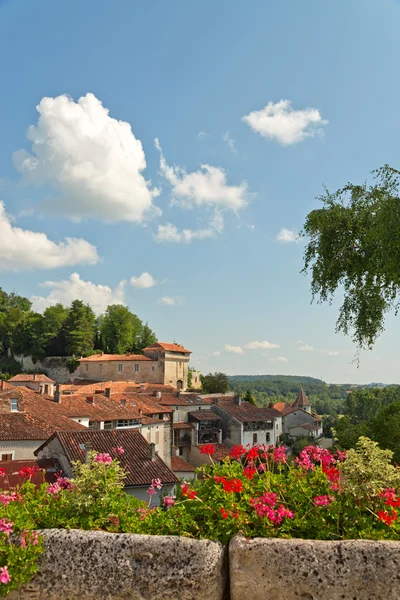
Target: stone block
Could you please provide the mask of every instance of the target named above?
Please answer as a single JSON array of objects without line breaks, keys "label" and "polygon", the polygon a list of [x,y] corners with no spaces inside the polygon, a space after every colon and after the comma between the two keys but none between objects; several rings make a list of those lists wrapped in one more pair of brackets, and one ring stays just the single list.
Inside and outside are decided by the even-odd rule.
[{"label": "stone block", "polygon": [[224,548],[220,543],[172,536],[153,536],[130,534],[115,534],[95,531],[65,530],[44,530],[43,535],[46,551],[40,560],[39,571],[33,580],[23,588],[9,595],[9,600],[195,600],[199,599],[223,600],[226,578]]},{"label": "stone block", "polygon": [[398,600],[400,596],[400,542],[359,540],[351,541],[336,541],[292,540],[264,538],[256,538],[250,541],[238,535],[231,541],[229,549],[229,563],[231,600],[242,600],[250,595],[252,600]]}]

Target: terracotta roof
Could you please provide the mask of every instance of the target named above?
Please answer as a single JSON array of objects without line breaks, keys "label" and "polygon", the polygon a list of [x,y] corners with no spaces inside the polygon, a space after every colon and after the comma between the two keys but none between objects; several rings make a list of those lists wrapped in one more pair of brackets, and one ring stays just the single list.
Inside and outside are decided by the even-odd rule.
[{"label": "terracotta roof", "polygon": [[110,388],[113,393],[144,393],[148,394],[154,391],[159,391],[172,392],[176,389],[172,385],[166,384],[140,383],[142,384],[131,381],[110,381],[103,382],[91,380],[79,379],[74,379],[76,380],[64,384],[60,384],[60,390],[82,393],[93,393],[104,392],[106,388]]},{"label": "terracotta roof", "polygon": [[[117,393],[111,392],[111,396],[110,401],[123,406],[124,402],[126,407],[135,407],[136,410],[141,410],[143,414],[147,415],[160,414],[171,414],[174,410],[160,404],[158,399],[156,397],[149,394]],[[96,399],[95,395],[94,399]]]},{"label": "terracotta roof", "polygon": [[[145,486],[150,485],[152,479],[159,478],[163,484],[177,483],[179,481],[175,474],[171,471],[161,458],[156,455],[155,461],[150,459],[150,447],[148,443],[138,430],[134,429],[124,430],[106,430],[98,431],[85,429],[85,431],[73,432],[57,432],[50,439],[58,439],[70,463],[75,461],[84,462],[85,456],[85,450],[80,447],[89,442],[94,451],[115,455],[113,448],[120,446],[124,449],[124,453],[118,457],[121,466],[126,469],[128,473],[125,479],[125,486]],[[48,439],[42,446],[35,451],[36,454],[48,444]]]},{"label": "terracotta roof", "polygon": [[160,348],[168,352],[177,352],[189,354],[192,352],[186,349],[181,345],[172,343],[157,342],[157,343],[151,345],[143,350],[143,351],[156,350]]},{"label": "terracotta roof", "polygon": [[[222,444],[213,444],[215,449],[215,453],[212,456],[213,460],[216,461],[220,461],[229,456],[231,451],[226,445]],[[199,446],[197,447],[201,449],[204,445],[210,445],[208,444],[197,445]]]},{"label": "terracotta roof", "polygon": [[190,396],[180,395],[180,398],[176,395],[166,393],[162,393],[161,398],[158,398],[157,401],[158,403],[163,405],[190,406],[206,405],[210,403],[201,399],[197,398],[197,396]]},{"label": "terracotta roof", "polygon": [[173,423],[173,429],[190,429],[194,428],[194,425],[192,423],[182,422],[175,422],[177,423]]},{"label": "terracotta roof", "polygon": [[151,359],[147,357],[142,355],[132,354],[106,354],[98,354],[83,358],[79,359],[79,362],[96,362],[113,361],[117,361],[121,362],[124,361],[151,361]]},{"label": "terracotta roof", "polygon": [[237,404],[234,399],[221,398],[216,406],[220,407],[241,422],[264,421],[270,421],[278,417],[282,416],[279,412],[274,409],[257,407],[246,401],[242,401],[241,404]]},{"label": "terracotta roof", "polygon": [[32,476],[30,482],[39,487],[43,482],[43,478],[46,483],[52,483],[56,481],[56,473],[62,469],[54,459],[37,459],[35,460],[22,460],[0,461],[0,469],[5,469],[5,476],[0,478],[0,490],[11,491],[22,485],[26,478],[19,475],[19,472],[22,468],[27,467],[32,468],[37,467],[44,470],[36,473]]},{"label": "terracotta roof", "polygon": [[33,382],[31,381],[50,383],[56,383],[51,379],[43,374],[30,374],[22,373],[16,375],[8,380],[8,381],[13,382]]},{"label": "terracotta roof", "polygon": [[[79,431],[85,428],[81,425],[71,420],[60,410],[60,406],[52,401],[50,397],[32,391],[24,388],[14,387],[13,390],[0,391],[0,440],[42,440],[46,439],[56,431],[61,430]],[[14,412],[10,411],[10,399],[18,399],[18,411]]]},{"label": "terracotta roof", "polygon": [[212,420],[219,421],[220,417],[210,409],[207,409],[203,410],[199,410],[191,412],[188,413],[189,416],[194,419],[198,421],[203,421]]},{"label": "terracotta roof", "polygon": [[307,406],[311,406],[309,401],[303,389],[302,388],[293,404],[293,406],[301,406],[299,407]]},{"label": "terracotta roof", "polygon": [[284,402],[279,402],[275,404],[274,403],[273,408],[276,410],[280,412],[284,411],[287,407],[287,404]]},{"label": "terracotta roof", "polygon": [[171,457],[171,467],[172,471],[177,472],[195,472],[196,468],[191,465],[179,456],[173,456],[175,457]]},{"label": "terracotta roof", "polygon": [[0,391],[5,390],[15,389],[15,386],[14,386],[7,381],[3,380],[0,380]]},{"label": "terracotta roof", "polygon": [[140,419],[140,414],[138,408],[131,405],[124,406],[112,400],[101,394],[75,394],[71,395],[61,395],[61,404],[58,404],[62,413],[71,418],[74,417],[87,417],[94,421],[99,421],[123,419]]}]

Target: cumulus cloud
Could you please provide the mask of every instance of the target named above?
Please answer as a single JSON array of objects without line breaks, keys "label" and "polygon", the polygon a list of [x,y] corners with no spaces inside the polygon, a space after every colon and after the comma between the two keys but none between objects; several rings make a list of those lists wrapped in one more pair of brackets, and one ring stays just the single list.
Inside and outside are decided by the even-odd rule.
[{"label": "cumulus cloud", "polygon": [[0,201],[0,270],[48,269],[85,263],[94,264],[99,260],[96,247],[83,239],[71,238],[67,237],[64,241],[56,243],[50,240],[45,233],[36,232],[13,226],[6,212],[4,203]]},{"label": "cumulus cloud", "polygon": [[220,354],[220,351],[214,351],[216,352],[212,352],[211,355],[212,356],[216,357],[220,356],[221,352]]},{"label": "cumulus cloud", "polygon": [[314,108],[308,108],[300,110],[293,109],[289,100],[281,100],[276,103],[270,102],[262,109],[258,111],[253,111],[241,119],[254,130],[259,133],[264,137],[277,141],[283,145],[289,145],[297,143],[308,137],[312,137],[322,132],[322,126],[326,125],[328,121],[322,119],[321,115],[318,109]]},{"label": "cumulus cloud", "polygon": [[175,297],[167,296],[163,296],[157,300],[157,304],[162,305],[170,306],[174,306],[179,304],[183,304],[184,298],[180,296],[173,296]]},{"label": "cumulus cloud", "polygon": [[95,218],[110,222],[126,221],[139,223],[161,212],[153,203],[153,199],[160,192],[147,182],[142,174],[147,165],[141,141],[134,136],[129,123],[109,117],[109,112],[93,94],[88,93],[76,102],[66,95],[42,99],[37,107],[39,118],[37,124],[29,127],[27,137],[32,144],[31,153],[21,149],[13,154],[15,167],[24,175],[27,182],[46,183],[59,193],[58,197],[48,198],[44,204],[48,211],[63,214],[78,221],[84,218]]},{"label": "cumulus cloud", "polygon": [[298,348],[299,351],[314,351],[314,348],[312,346],[308,345],[303,345]]},{"label": "cumulus cloud", "polygon": [[243,348],[240,346],[234,346],[227,344],[225,344],[225,351],[229,353],[241,355],[244,354]]},{"label": "cumulus cloud", "polygon": [[269,362],[276,363],[287,363],[288,361],[288,359],[282,356],[279,356],[275,358],[268,358]]},{"label": "cumulus cloud", "polygon": [[169,166],[166,161],[160,146],[158,139],[155,142],[157,148],[160,152],[160,168],[161,172],[172,188],[173,200],[173,204],[188,208],[200,207],[228,209],[237,212],[248,204],[248,196],[247,183],[243,182],[238,186],[227,185],[227,180],[226,173],[222,168],[212,166],[204,163],[199,170],[188,174],[184,169],[174,166]]},{"label": "cumulus cloud", "polygon": [[266,341],[254,341],[250,342],[244,346],[244,348],[252,350],[261,349],[273,349],[281,347],[278,344],[269,342],[269,341],[264,340]]},{"label": "cumulus cloud", "polygon": [[227,145],[230,150],[235,153],[237,152],[236,147],[236,143],[234,139],[232,138],[231,137],[229,131],[227,131],[223,136],[223,140]]},{"label": "cumulus cloud", "polygon": [[125,295],[124,290],[126,282],[122,280],[115,289],[111,289],[108,285],[95,284],[90,281],[83,281],[78,273],[72,273],[68,280],[52,281],[47,281],[41,284],[42,287],[51,289],[50,293],[46,296],[33,296],[29,299],[33,302],[33,310],[41,312],[50,306],[60,303],[67,306],[70,305],[73,300],[78,299],[90,305],[96,314],[102,314],[109,304],[125,304]]},{"label": "cumulus cloud", "polygon": [[277,235],[276,240],[283,243],[298,243],[300,240],[299,233],[295,230],[293,230],[285,228],[281,228],[278,234]]},{"label": "cumulus cloud", "polygon": [[339,354],[339,352],[337,351],[329,351],[328,354],[328,356],[338,356]]},{"label": "cumulus cloud", "polygon": [[150,288],[158,284],[151,274],[147,272],[143,272],[140,276],[132,276],[130,280],[131,285],[132,285],[137,288],[146,289]]}]

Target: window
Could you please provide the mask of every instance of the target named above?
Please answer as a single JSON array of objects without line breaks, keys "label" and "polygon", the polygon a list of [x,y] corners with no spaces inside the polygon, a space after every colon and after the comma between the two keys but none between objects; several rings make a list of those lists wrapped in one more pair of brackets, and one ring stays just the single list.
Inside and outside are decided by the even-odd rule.
[{"label": "window", "polygon": [[13,453],[2,453],[1,456],[1,461],[9,461],[13,460]]},{"label": "window", "polygon": [[182,456],[183,454],[183,447],[179,447],[179,456]]},{"label": "window", "polygon": [[11,399],[11,411],[16,412],[18,411],[18,399]]},{"label": "window", "polygon": [[88,365],[86,362],[85,367],[85,371],[88,372]]},{"label": "window", "polygon": [[99,364],[99,369],[100,373],[101,373],[103,369],[103,365],[101,364]]},{"label": "window", "polygon": [[118,372],[122,372],[123,370],[123,366],[122,364],[118,364]]},{"label": "window", "polygon": [[253,444],[257,444],[257,433],[253,433]]},{"label": "window", "polygon": [[155,366],[152,366],[152,370],[154,373],[155,369]]},{"label": "window", "polygon": [[139,365],[137,364],[135,364],[135,372],[138,372],[139,370]]},{"label": "window", "polygon": [[151,435],[149,430],[146,435],[147,442],[150,443],[151,439]]},{"label": "window", "polygon": [[117,422],[116,427],[119,428],[132,427],[140,424],[140,420],[136,419],[123,419],[121,420],[117,420]]},{"label": "window", "polygon": [[105,421],[104,424],[104,428],[105,430],[109,430],[112,429],[112,421]]},{"label": "window", "polygon": [[266,442],[270,442],[270,433],[268,432],[266,432]]},{"label": "window", "polygon": [[156,431],[155,438],[155,443],[156,445],[159,444],[159,431]]}]

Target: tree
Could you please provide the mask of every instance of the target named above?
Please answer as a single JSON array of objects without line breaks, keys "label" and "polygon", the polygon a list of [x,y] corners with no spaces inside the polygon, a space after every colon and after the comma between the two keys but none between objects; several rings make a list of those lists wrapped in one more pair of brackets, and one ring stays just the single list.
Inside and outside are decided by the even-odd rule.
[{"label": "tree", "polygon": [[399,196],[400,172],[386,165],[373,173],[375,181],[373,185],[361,184],[348,184],[334,193],[325,190],[325,194],[320,197],[324,207],[311,211],[307,216],[302,235],[310,238],[305,251],[303,273],[311,270],[312,276],[311,290],[313,299],[317,297],[320,302],[331,301],[338,288],[344,289],[344,300],[339,311],[337,330],[346,333],[353,332],[353,339],[359,349],[372,347],[384,327],[384,317],[391,309],[398,310],[400,298],[400,200]]},{"label": "tree", "polygon": [[72,355],[81,356],[93,352],[94,344],[94,330],[95,316],[93,311],[89,305],[85,305],[81,300],[74,300],[71,305],[65,325],[66,353]]},{"label": "tree", "polygon": [[144,348],[148,347],[157,342],[157,337],[155,334],[148,325],[147,321],[146,323],[142,328],[141,334],[140,334],[138,350],[140,352],[142,352]]},{"label": "tree", "polygon": [[244,396],[243,395],[243,400],[248,402],[254,405],[256,405],[255,399],[253,397],[250,391],[251,390],[247,390]]},{"label": "tree", "polygon": [[69,314],[69,309],[58,302],[56,305],[48,307],[43,314],[43,323],[45,343],[45,351],[47,356],[62,356],[66,354],[65,346],[66,344],[64,328]]},{"label": "tree", "polygon": [[378,443],[381,448],[391,450],[394,454],[394,459],[396,463],[400,463],[400,399],[383,408],[369,424],[369,437]]},{"label": "tree", "polygon": [[102,342],[104,350],[111,353],[123,354],[132,349],[134,336],[135,318],[136,316],[131,313],[128,308],[122,305],[108,305],[103,321],[101,332]]},{"label": "tree", "polygon": [[220,393],[222,394],[227,392],[229,388],[229,384],[228,377],[226,374],[219,372],[213,373],[215,374],[210,373],[207,375],[201,375],[202,388],[204,393]]}]

